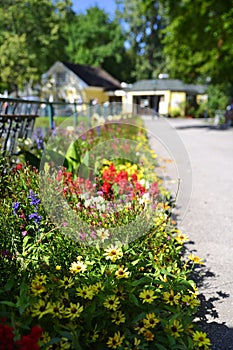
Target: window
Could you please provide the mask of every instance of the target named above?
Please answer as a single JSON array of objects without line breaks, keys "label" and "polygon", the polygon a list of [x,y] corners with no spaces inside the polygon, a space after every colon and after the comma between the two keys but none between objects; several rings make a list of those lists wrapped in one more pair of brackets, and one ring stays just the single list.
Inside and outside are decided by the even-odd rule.
[{"label": "window", "polygon": [[64,72],[60,72],[56,74],[56,83],[59,87],[59,85],[63,85],[66,81],[66,73]]}]

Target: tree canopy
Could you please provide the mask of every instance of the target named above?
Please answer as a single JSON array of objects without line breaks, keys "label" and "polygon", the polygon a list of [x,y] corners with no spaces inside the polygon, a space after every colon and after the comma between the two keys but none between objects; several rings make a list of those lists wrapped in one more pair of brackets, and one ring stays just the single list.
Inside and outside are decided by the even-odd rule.
[{"label": "tree canopy", "polygon": [[207,77],[214,83],[233,83],[233,78],[232,74],[233,66],[233,54],[232,37],[233,33],[232,24],[233,9],[231,1],[227,0],[218,1],[212,0],[205,1],[201,0],[197,0],[194,2],[190,0],[183,0],[176,2],[169,0],[162,0],[166,9],[167,22],[169,23],[164,30],[164,52],[168,62],[171,75],[175,77],[181,77],[187,81],[191,82],[200,80],[205,81]]},{"label": "tree canopy", "polygon": [[26,82],[33,82],[40,81],[40,77],[56,60],[64,60],[75,63],[99,66],[106,70],[121,81],[132,82],[139,79],[157,78],[160,73],[169,73],[171,78],[178,78],[193,83],[211,81],[211,84],[218,84],[229,89],[233,87],[233,78],[232,74],[233,67],[232,24],[233,8],[230,0],[217,1],[213,0],[181,0],[177,2],[170,0],[115,0],[117,10],[113,19],[104,11],[95,6],[90,8],[84,13],[73,13],[71,0],[0,0],[0,88],[12,90],[22,88]]},{"label": "tree canopy", "polygon": [[162,49],[161,34],[161,30],[163,23],[163,19],[160,15],[159,1],[154,1],[146,4],[141,0],[116,0],[117,6],[116,16],[118,20],[123,21],[123,25],[127,36],[127,42],[131,56],[134,62],[134,69],[131,76],[135,79],[143,79],[156,78],[158,74],[163,72],[165,59],[164,60]]},{"label": "tree canopy", "polygon": [[0,0],[0,63],[1,67],[0,74],[1,85],[11,89],[22,88],[25,82],[32,80],[36,81],[40,80],[41,75],[55,60],[64,58],[64,45],[66,45],[62,29],[67,17],[71,12],[71,2],[68,0],[55,1],[47,0]]},{"label": "tree canopy", "polygon": [[116,20],[110,20],[109,15],[104,10],[100,9],[96,6],[88,8],[85,14],[80,13],[75,16],[74,20],[66,25],[66,34],[68,43],[65,49],[67,55],[70,61],[74,63],[84,64],[102,67],[121,80],[128,78],[119,68],[124,60],[127,60],[125,47],[124,46],[125,37],[121,27]]}]

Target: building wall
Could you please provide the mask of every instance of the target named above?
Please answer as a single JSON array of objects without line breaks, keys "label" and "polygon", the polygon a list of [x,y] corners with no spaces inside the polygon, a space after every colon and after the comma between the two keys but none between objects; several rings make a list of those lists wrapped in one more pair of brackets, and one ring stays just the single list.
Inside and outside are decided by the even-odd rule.
[{"label": "building wall", "polygon": [[84,103],[88,103],[88,105],[91,101],[96,100],[96,102],[101,104],[109,100],[108,94],[102,89],[104,88],[92,87],[87,87],[83,92]]},{"label": "building wall", "polygon": [[183,116],[185,115],[186,94],[185,92],[171,92],[170,101],[169,111],[169,115],[174,116],[180,115]]},{"label": "building wall", "polygon": [[[166,90],[151,91],[128,91],[128,103],[132,105],[132,109],[135,113],[138,110],[136,106],[133,106],[133,104],[139,105],[140,108],[147,107],[157,112],[162,115],[167,116],[174,116],[178,115],[185,116],[186,92],[178,92]],[[152,96],[155,99],[151,99]],[[149,100],[149,105],[147,104]]]}]

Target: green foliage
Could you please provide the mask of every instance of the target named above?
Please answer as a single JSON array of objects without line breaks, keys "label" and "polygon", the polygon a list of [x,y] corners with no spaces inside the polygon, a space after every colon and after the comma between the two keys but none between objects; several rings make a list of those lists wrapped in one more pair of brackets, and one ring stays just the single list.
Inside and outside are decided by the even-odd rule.
[{"label": "green foliage", "polygon": [[229,102],[227,96],[225,92],[226,88],[224,85],[210,85],[208,89],[208,96],[209,96],[207,105],[208,111],[209,116],[211,117],[215,116],[216,109],[217,110],[221,110],[225,111],[226,107]]},{"label": "green foliage", "polygon": [[1,22],[0,33],[0,60],[1,64],[0,79],[1,84],[4,84],[8,89],[13,90],[23,87],[26,82],[36,82],[40,80],[41,74],[45,72],[54,61],[65,57],[63,48],[65,41],[62,30],[65,20],[71,12],[71,2],[68,0],[64,1],[40,0],[30,0],[26,2],[23,0],[1,1],[0,22]]},{"label": "green foliage", "polygon": [[[151,349],[186,349],[193,350],[199,348],[209,349],[210,342],[205,333],[200,334],[194,321],[200,303],[195,283],[189,278],[195,263],[202,263],[198,257],[192,256],[185,260],[182,255],[185,249],[184,243],[188,238],[177,229],[172,222],[161,179],[155,174],[156,155],[149,147],[147,136],[139,119],[137,126],[125,121],[121,123],[103,125],[99,137],[95,128],[82,135],[81,140],[75,141],[65,154],[71,162],[73,174],[62,167],[58,169],[53,155],[44,166],[44,170],[40,175],[36,169],[25,164],[12,165],[8,159],[0,159],[0,296],[0,318],[4,317],[14,329],[15,337],[19,339],[36,325],[42,328],[42,336],[39,342],[40,349],[47,349],[51,345],[61,348],[80,349],[137,348],[142,350]],[[97,158],[91,161],[99,163],[95,167],[95,182],[92,187],[91,181],[78,177],[73,162],[82,161],[86,167],[90,167],[91,149],[102,145],[106,149],[107,141],[114,139],[114,144],[110,151],[109,158],[114,160],[114,165],[109,159]],[[139,228],[139,235],[129,242],[126,238],[129,234],[127,225],[129,221],[139,223],[138,216],[149,223],[148,227]],[[52,141],[55,153],[63,157],[62,150],[62,142],[74,140],[74,133],[69,140],[70,128],[67,133],[56,133],[57,143]],[[110,244],[107,238],[112,225],[120,227],[123,241],[116,237],[110,237],[114,243]],[[151,197],[154,208],[152,213],[148,206],[148,195],[153,188],[157,197]],[[135,156],[135,143],[117,143],[120,138],[137,142],[137,153]],[[119,191],[123,184],[132,196],[126,197]],[[113,157],[121,146],[126,158]],[[103,186],[107,184],[113,185],[113,193],[104,192]],[[74,224],[69,220],[69,216],[60,215],[67,209],[74,217]],[[126,157],[133,152],[135,161],[130,163]],[[87,241],[87,227],[91,229],[91,241]],[[46,204],[51,198],[51,213]],[[47,181],[43,189],[43,173]],[[84,232],[81,227],[82,222],[86,224]],[[114,212],[111,211],[112,200],[114,205]],[[119,203],[113,201],[119,198]]]},{"label": "green foliage", "polygon": [[135,80],[144,79],[157,78],[158,74],[166,70],[164,57],[162,53],[161,33],[161,29],[164,24],[161,15],[163,10],[158,1],[148,2],[146,3],[140,0],[116,0],[118,8],[115,16],[125,24],[127,38],[127,42],[130,47],[129,52],[131,52],[132,58],[135,63],[135,66],[132,72],[132,76]]},{"label": "green foliage", "polygon": [[[1,280],[0,291],[1,295],[0,316],[4,316],[13,326],[18,337],[36,324],[44,330],[39,344],[43,350],[52,344],[65,344],[72,349],[101,349],[114,348],[115,344],[131,349],[136,343],[140,349],[196,349],[195,337],[199,333],[194,321],[199,302],[195,284],[189,277],[192,266],[189,261],[181,261],[181,253],[183,249],[183,240],[170,221],[164,210],[160,207],[151,227],[145,235],[129,244],[102,247],[85,245],[80,241],[74,241],[70,239],[63,227],[54,225],[50,220],[40,201],[39,192],[38,174],[33,168],[24,166],[20,169],[11,169],[6,161],[2,159],[1,168],[5,175],[1,176],[2,194],[0,205],[1,214],[0,219],[0,274]],[[28,218],[35,211],[41,218],[39,225]],[[208,346],[209,342],[204,333],[202,339]],[[17,201],[19,208],[13,207]]]},{"label": "green foliage", "polygon": [[124,37],[122,29],[116,20],[110,20],[108,15],[104,10],[100,9],[97,7],[90,7],[85,14],[77,14],[72,22],[66,24],[65,29],[68,43],[65,48],[69,61],[71,62],[96,66],[101,66],[119,79],[123,76],[120,69],[121,65],[126,57],[126,52],[124,46],[125,37]]},{"label": "green foliage", "polygon": [[167,19],[168,24],[164,31],[164,52],[167,58],[167,63],[172,77],[184,79],[189,82],[200,80],[205,81],[205,78],[210,77],[213,84],[225,82],[233,83],[232,72],[233,67],[232,56],[233,52],[232,43],[232,31],[231,20],[233,13],[232,4],[227,0],[217,2],[213,0],[204,2],[200,0],[194,2],[190,0],[183,0],[178,3],[172,1],[162,1],[166,7]]}]

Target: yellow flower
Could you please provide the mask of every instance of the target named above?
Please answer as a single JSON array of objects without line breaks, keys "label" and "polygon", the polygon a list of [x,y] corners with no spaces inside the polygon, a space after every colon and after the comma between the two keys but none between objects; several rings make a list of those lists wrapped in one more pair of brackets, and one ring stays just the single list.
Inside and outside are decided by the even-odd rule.
[{"label": "yellow flower", "polygon": [[125,268],[123,267],[125,266],[120,266],[116,272],[115,273],[116,278],[119,279],[124,278],[128,278],[130,273],[127,271],[129,269]]},{"label": "yellow flower", "polygon": [[64,276],[63,280],[61,280],[59,281],[60,285],[60,287],[64,287],[66,289],[71,288],[74,284],[72,277],[68,277]]},{"label": "yellow flower", "polygon": [[186,295],[182,297],[182,301],[184,302],[192,308],[190,309],[192,309],[200,305],[200,301],[197,298],[195,294],[191,294],[193,295]]},{"label": "yellow flower", "polygon": [[43,300],[39,300],[37,303],[33,304],[30,310],[32,317],[38,317],[38,319],[42,318],[42,317],[48,313],[49,313],[50,303],[48,303]]},{"label": "yellow flower", "polygon": [[54,268],[58,271],[61,270],[61,266],[59,265],[58,265]]},{"label": "yellow flower", "polygon": [[143,319],[143,321],[145,328],[153,328],[160,322],[158,318],[156,318],[154,313],[148,313],[150,314],[146,314],[146,318]]},{"label": "yellow flower", "polygon": [[193,255],[195,254],[190,254],[188,257],[188,259],[194,262],[194,264],[204,264],[201,258],[197,256]]},{"label": "yellow flower", "polygon": [[180,244],[183,244],[189,240],[188,236],[184,234],[180,233],[178,233],[177,236],[175,236],[176,241]]},{"label": "yellow flower", "polygon": [[196,346],[200,347],[200,348],[204,347],[205,350],[210,348],[211,343],[209,337],[208,339],[206,333],[200,331],[196,331],[193,335],[193,340]]},{"label": "yellow flower", "polygon": [[139,295],[140,298],[143,299],[143,303],[146,302],[150,304],[157,298],[154,294],[154,291],[152,290],[146,290],[144,289]]},{"label": "yellow flower", "polygon": [[64,310],[64,305],[58,301],[53,303],[52,303],[49,309],[49,313],[52,314],[52,317],[60,319],[63,318]]},{"label": "yellow flower", "polygon": [[77,293],[77,295],[83,297],[81,298],[92,300],[94,296],[94,290],[91,288],[87,286],[83,286],[83,288],[80,288],[80,287],[76,289]]},{"label": "yellow flower", "polygon": [[70,269],[69,267],[70,272],[74,274],[78,273],[83,272],[87,269],[87,265],[83,263],[80,261],[76,262],[78,263],[74,262],[72,263]]},{"label": "yellow flower", "polygon": [[91,342],[95,342],[99,337],[99,333],[98,335],[99,332],[97,330],[97,325],[95,325],[95,327],[93,331],[90,335]]},{"label": "yellow flower", "polygon": [[32,279],[32,283],[39,284],[46,284],[47,276],[43,274],[42,275],[36,274],[33,280]]},{"label": "yellow flower", "polygon": [[136,346],[140,344],[141,342],[141,340],[135,337],[134,340],[134,345]]},{"label": "yellow flower", "polygon": [[143,324],[143,320],[142,320],[139,322],[138,323],[134,328],[137,332],[139,335],[143,333],[147,330],[145,327],[144,322]]},{"label": "yellow flower", "polygon": [[75,303],[70,303],[70,307],[65,310],[66,317],[72,320],[76,319],[74,318],[79,318],[83,310],[83,306],[80,305],[80,303],[74,304]]},{"label": "yellow flower", "polygon": [[106,258],[106,260],[110,260],[114,262],[118,259],[120,259],[123,255],[122,249],[120,247],[116,247],[112,245],[110,247],[105,249],[105,253],[103,254]]},{"label": "yellow flower", "polygon": [[170,306],[177,305],[179,304],[180,297],[180,294],[178,294],[174,295],[174,291],[172,290],[169,292],[164,292],[163,295],[163,299],[167,302],[165,303],[172,305]]},{"label": "yellow flower", "polygon": [[166,330],[175,338],[176,338],[180,337],[180,333],[184,331],[183,327],[182,326],[178,320],[175,320],[174,319],[173,324],[166,326]]},{"label": "yellow flower", "polygon": [[121,336],[119,331],[117,332],[115,332],[113,337],[109,337],[108,342],[106,343],[109,348],[116,349],[121,346],[124,338],[124,336]]},{"label": "yellow flower", "polygon": [[[55,346],[56,350],[66,350],[71,348],[71,344],[68,340],[67,338],[63,337],[62,338],[58,343],[55,343],[56,347]],[[53,348],[52,346],[51,349]],[[47,347],[46,348],[47,350]]]},{"label": "yellow flower", "polygon": [[40,345],[48,343],[51,339],[51,337],[50,337],[48,332],[43,332],[40,339]]},{"label": "yellow flower", "polygon": [[150,330],[146,330],[143,335],[144,335],[144,338],[148,341],[153,341],[154,337],[154,335]]},{"label": "yellow flower", "polygon": [[70,303],[69,295],[68,292],[64,292],[61,296],[61,301],[65,308],[68,307],[69,307]]},{"label": "yellow flower", "polygon": [[94,292],[95,293],[97,293],[101,291],[102,289],[103,291],[103,286],[101,282],[98,282],[90,286]]},{"label": "yellow flower", "polygon": [[120,311],[118,311],[114,312],[111,316],[113,324],[114,323],[118,325],[121,323],[125,323],[126,319],[125,315]]},{"label": "yellow flower", "polygon": [[121,286],[117,289],[116,287],[114,290],[115,293],[118,298],[122,300],[125,300],[126,293],[124,293],[124,290],[122,286]]},{"label": "yellow flower", "polygon": [[42,293],[46,292],[46,288],[41,284],[36,283],[32,283],[31,286],[31,288],[30,288],[33,294],[37,296],[41,295]]},{"label": "yellow flower", "polygon": [[119,298],[114,295],[109,297],[104,301],[105,302],[103,304],[106,308],[111,310],[116,311],[120,303]]},{"label": "yellow flower", "polygon": [[185,332],[188,334],[193,334],[193,324],[188,324],[185,329]]}]

